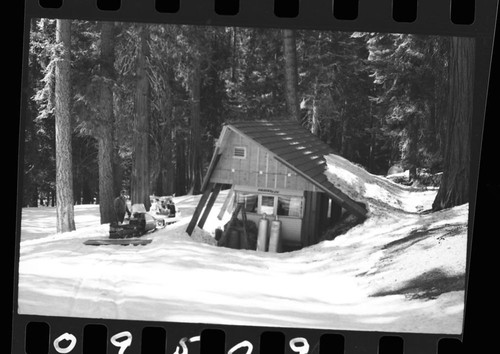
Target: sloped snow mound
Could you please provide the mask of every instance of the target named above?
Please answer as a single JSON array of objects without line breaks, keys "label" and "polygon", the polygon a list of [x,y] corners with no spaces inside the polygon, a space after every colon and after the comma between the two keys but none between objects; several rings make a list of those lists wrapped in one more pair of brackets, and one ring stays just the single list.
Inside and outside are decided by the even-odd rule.
[{"label": "sloped snow mound", "polygon": [[217,243],[215,239],[211,234],[204,230],[199,228],[200,227],[196,227],[193,231],[191,238],[196,241],[202,243],[204,243],[212,245],[216,245]]},{"label": "sloped snow mound", "polygon": [[432,205],[432,197],[436,195],[437,191],[433,190],[423,190],[397,184],[384,177],[378,176],[371,174],[361,167],[337,155],[331,154],[325,156],[327,167],[325,174],[329,181],[337,188],[354,200],[366,204],[370,214],[376,213],[379,214],[384,211],[396,209],[405,212],[413,213],[431,209]]},{"label": "sloped snow mound", "polygon": [[220,193],[203,229],[196,227],[190,237],[185,231],[201,196],[178,197],[175,201],[182,213],[178,221],[148,235],[153,241],[145,247],[104,246],[85,246],[83,239],[107,234],[109,225],[99,225],[98,206],[75,206],[77,232],[54,235],[55,209],[23,210],[20,251],[18,310],[23,314],[176,322],[207,323],[400,332],[458,333],[462,330],[468,224],[468,204],[434,213],[420,213],[431,208],[436,191],[424,191],[396,184],[383,177],[372,175],[360,167],[338,156],[330,155],[327,159],[328,168],[324,173],[333,184],[354,200],[365,203],[369,211],[368,219],[333,239],[289,253],[274,253],[216,247],[214,236],[208,232],[225,225],[229,213],[220,221],[217,214],[227,195],[224,191]]}]

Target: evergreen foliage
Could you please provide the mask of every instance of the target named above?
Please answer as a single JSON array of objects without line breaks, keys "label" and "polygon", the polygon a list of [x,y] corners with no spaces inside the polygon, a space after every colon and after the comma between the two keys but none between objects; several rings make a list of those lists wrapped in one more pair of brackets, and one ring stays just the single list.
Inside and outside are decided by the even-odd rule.
[{"label": "evergreen foliage", "polygon": [[[365,167],[369,172],[383,175],[395,164],[409,170],[413,179],[418,179],[418,171],[442,172],[444,165],[444,148],[448,95],[449,38],[407,34],[358,33],[297,30],[293,32],[295,45],[296,93],[288,96],[286,81],[284,39],[282,31],[277,29],[209,27],[152,24],[148,26],[146,69],[149,85],[149,193],[157,195],[197,193],[214,145],[224,121],[264,119],[273,120],[292,119],[287,109],[291,97],[297,97],[302,125],[317,135],[342,156]],[[72,21],[71,75],[73,148],[73,173],[75,202],[99,202],[98,145],[102,111],[101,88],[112,88],[112,122],[114,193],[131,186],[131,173],[135,150],[133,121],[135,116],[138,55],[141,43],[140,24],[114,23],[114,66],[106,68],[101,56],[101,24],[94,21]],[[55,186],[54,87],[54,55],[59,49],[55,42],[55,20],[32,20],[29,57],[30,101],[27,106],[25,143],[24,205],[37,206],[42,198],[52,204]]]}]

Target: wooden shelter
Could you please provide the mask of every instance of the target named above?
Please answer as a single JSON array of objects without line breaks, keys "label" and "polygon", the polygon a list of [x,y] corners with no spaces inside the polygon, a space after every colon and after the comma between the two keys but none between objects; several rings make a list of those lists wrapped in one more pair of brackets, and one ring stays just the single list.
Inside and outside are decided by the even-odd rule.
[{"label": "wooden shelter", "polygon": [[[277,218],[282,222],[281,239],[286,249],[297,249],[317,243],[320,236],[329,226],[333,226],[344,212],[351,213],[364,220],[367,212],[363,204],[354,201],[332,184],[324,173],[327,166],[324,156],[333,153],[330,147],[299,124],[293,121],[241,121],[225,124],[217,141],[212,159],[204,179],[202,188],[203,194],[186,231],[191,235],[196,225],[202,228],[222,187],[232,186],[228,198],[234,198],[244,202],[247,219],[257,223],[263,215],[270,220]],[[228,203],[224,203],[224,210]]]}]

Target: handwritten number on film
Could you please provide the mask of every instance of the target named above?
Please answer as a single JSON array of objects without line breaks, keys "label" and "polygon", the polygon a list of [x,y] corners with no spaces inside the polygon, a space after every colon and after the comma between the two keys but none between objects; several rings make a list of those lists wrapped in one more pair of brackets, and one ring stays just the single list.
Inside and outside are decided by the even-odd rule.
[{"label": "handwritten number on film", "polygon": [[238,344],[231,348],[228,352],[228,354],[232,354],[239,349],[245,347],[247,348],[247,350],[245,354],[251,354],[253,350],[253,346],[250,342],[245,340],[245,341],[242,342]]},{"label": "handwritten number on film", "polygon": [[[67,333],[62,334],[62,335],[55,339],[53,344],[56,351],[63,354],[69,353],[73,350],[76,345],[77,341],[75,336],[71,334]],[[61,342],[65,341],[63,342],[69,342],[69,344],[64,346]],[[60,346],[63,345],[63,347]]]},{"label": "handwritten number on film", "polygon": [[[75,348],[77,341],[76,337],[73,334],[65,333],[55,339],[53,343],[55,349],[57,353],[66,354],[70,353]],[[126,349],[132,344],[132,335],[129,331],[126,331],[115,334],[110,340],[111,344],[119,348],[118,354],[124,354]],[[69,341],[69,344],[65,343]]]},{"label": "handwritten number on film", "polygon": [[298,338],[293,338],[289,343],[291,349],[295,352],[301,354],[308,354],[309,352],[309,344],[307,340],[305,338],[301,337],[296,337]]},{"label": "handwritten number on film", "polygon": [[[70,353],[75,348],[77,341],[76,337],[73,334],[65,333],[55,339],[53,343],[55,349],[57,353],[66,354]],[[132,333],[125,331],[116,334],[110,338],[110,342],[116,347],[119,348],[118,354],[124,354],[127,348],[131,346],[132,342]],[[290,340],[289,345],[293,351],[299,354],[308,354],[310,349],[307,339],[301,337],[297,337]],[[188,354],[188,348],[186,344],[200,341],[200,336],[196,336],[189,338],[185,337],[180,340],[175,352],[172,354]],[[240,349],[246,348],[246,353],[241,352],[237,354],[252,354],[253,350],[253,346],[251,342],[245,340],[230,348],[227,354],[232,354],[236,352]]]},{"label": "handwritten number on film", "polygon": [[115,346],[119,348],[119,350],[118,354],[124,354],[126,349],[132,344],[132,335],[130,332],[126,331],[117,334],[112,337],[111,336],[110,342]]},{"label": "handwritten number on film", "polygon": [[188,349],[185,343],[187,342],[190,343],[200,341],[200,336],[196,336],[188,339],[187,337],[182,338],[179,342],[180,347],[181,345],[182,350],[183,351],[179,352],[179,346],[176,347],[176,350],[174,354],[188,354]]},{"label": "handwritten number on film", "polygon": [[[309,344],[306,338],[300,337],[291,339],[289,343],[291,349],[295,352],[301,354],[309,354]],[[227,354],[233,354],[238,350],[242,348],[246,348],[247,350],[245,354],[251,354],[253,350],[253,346],[250,342],[245,340],[232,347]]]}]

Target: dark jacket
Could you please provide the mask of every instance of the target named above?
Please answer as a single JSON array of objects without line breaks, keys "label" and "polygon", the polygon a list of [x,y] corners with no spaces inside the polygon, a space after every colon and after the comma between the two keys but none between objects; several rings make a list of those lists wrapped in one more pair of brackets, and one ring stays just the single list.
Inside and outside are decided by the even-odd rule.
[{"label": "dark jacket", "polygon": [[130,211],[129,211],[126,203],[126,199],[120,196],[114,199],[114,205],[115,213],[123,216],[126,212],[129,216],[130,215]]}]

